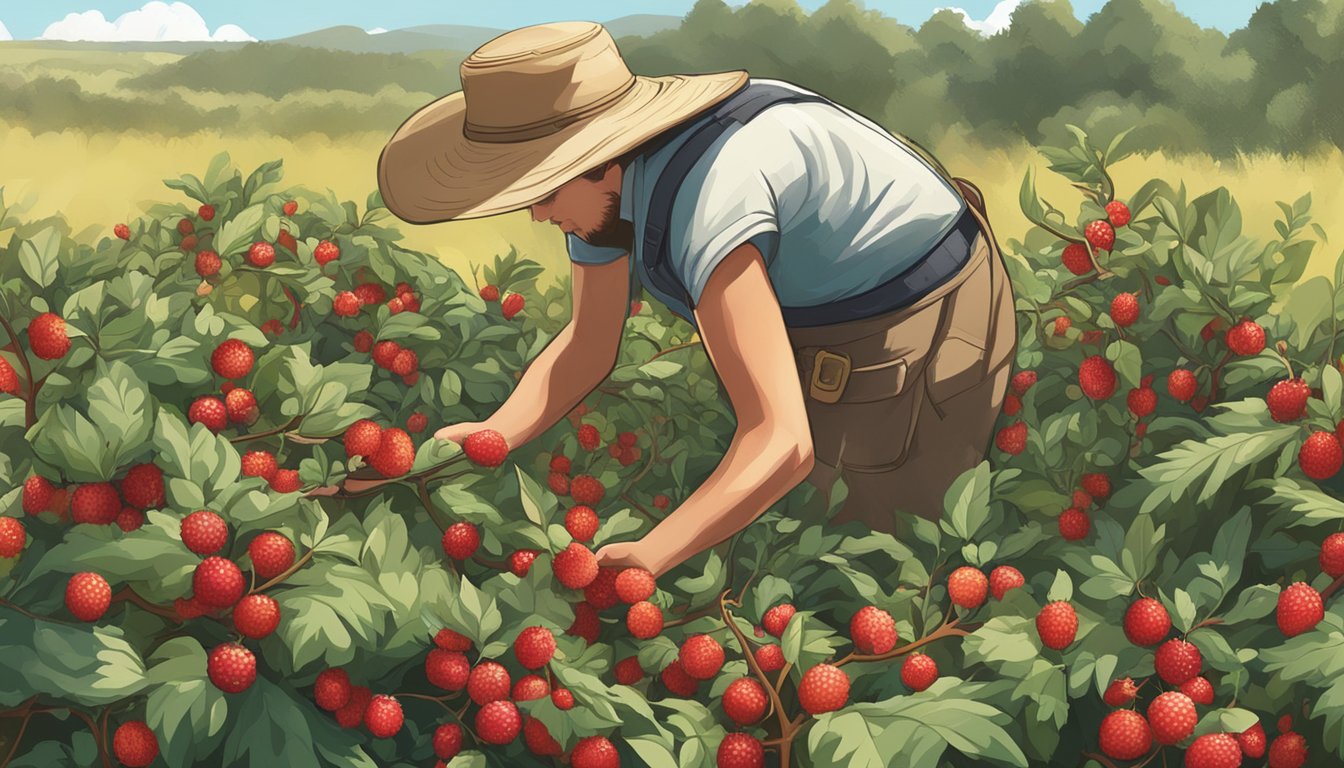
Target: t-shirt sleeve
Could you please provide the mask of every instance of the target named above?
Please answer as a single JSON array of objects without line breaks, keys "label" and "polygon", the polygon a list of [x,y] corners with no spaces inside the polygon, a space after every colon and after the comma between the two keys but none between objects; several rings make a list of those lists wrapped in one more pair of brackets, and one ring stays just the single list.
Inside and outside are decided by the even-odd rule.
[{"label": "t-shirt sleeve", "polygon": [[801,174],[797,150],[788,134],[771,128],[763,116],[748,124],[701,158],[679,190],[674,205],[668,243],[671,263],[689,294],[692,308],[697,306],[711,274],[726,255],[749,241],[760,250],[767,267],[774,263],[780,230],[778,193],[795,177]]},{"label": "t-shirt sleeve", "polygon": [[567,233],[566,238],[568,254],[571,261],[587,265],[598,265],[611,263],[625,255],[627,251],[621,248],[595,246],[583,240],[572,233]]}]

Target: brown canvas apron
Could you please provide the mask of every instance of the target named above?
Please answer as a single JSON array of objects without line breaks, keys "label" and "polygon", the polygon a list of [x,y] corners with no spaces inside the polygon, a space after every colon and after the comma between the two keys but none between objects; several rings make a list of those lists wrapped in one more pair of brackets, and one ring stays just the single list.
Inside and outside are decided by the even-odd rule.
[{"label": "brown canvas apron", "polygon": [[849,492],[835,521],[859,520],[875,530],[897,533],[906,529],[899,513],[905,512],[936,520],[942,513],[944,494],[955,477],[984,460],[1009,381],[1017,343],[1013,294],[1000,250],[985,215],[982,195],[971,183],[956,178],[955,183],[983,230],[973,241],[970,261],[950,280],[908,307],[882,315],[828,326],[787,329],[795,352],[814,445],[815,467],[807,481],[828,495],[837,479],[843,478]]}]

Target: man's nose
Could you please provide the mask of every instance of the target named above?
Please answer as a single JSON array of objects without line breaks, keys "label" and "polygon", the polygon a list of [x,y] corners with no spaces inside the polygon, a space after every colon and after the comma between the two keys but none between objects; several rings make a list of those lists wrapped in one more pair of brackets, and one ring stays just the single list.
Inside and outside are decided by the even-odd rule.
[{"label": "man's nose", "polygon": [[535,204],[530,206],[531,216],[534,221],[539,222],[543,221],[548,217],[541,204]]}]

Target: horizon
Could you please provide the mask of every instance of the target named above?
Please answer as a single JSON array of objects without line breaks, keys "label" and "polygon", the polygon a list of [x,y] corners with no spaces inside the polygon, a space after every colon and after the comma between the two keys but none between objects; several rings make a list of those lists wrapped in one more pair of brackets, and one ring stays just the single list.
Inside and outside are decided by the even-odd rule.
[{"label": "horizon", "polygon": [[[177,42],[241,42],[278,40],[338,26],[354,26],[371,35],[432,24],[509,29],[558,19],[553,4],[536,0],[516,0],[507,4],[456,4],[456,9],[418,0],[389,1],[377,4],[347,2],[289,7],[259,0],[237,0],[233,2],[85,2],[61,0],[57,2],[0,7],[0,41]],[[941,9],[959,13],[968,27],[987,37],[1009,27],[1012,13],[1024,0],[873,0],[856,4],[916,28]],[[1262,0],[1169,0],[1177,9],[1198,24],[1228,33],[1242,27]],[[603,21],[642,15],[685,17],[695,0],[627,0],[619,16],[611,16],[608,4],[585,0],[569,4],[565,18],[587,18]],[[1104,6],[1108,0],[1080,0],[1070,4],[1076,17],[1084,21]],[[826,3],[820,0],[803,0],[795,4],[810,14]],[[744,2],[729,2],[735,8]]]}]

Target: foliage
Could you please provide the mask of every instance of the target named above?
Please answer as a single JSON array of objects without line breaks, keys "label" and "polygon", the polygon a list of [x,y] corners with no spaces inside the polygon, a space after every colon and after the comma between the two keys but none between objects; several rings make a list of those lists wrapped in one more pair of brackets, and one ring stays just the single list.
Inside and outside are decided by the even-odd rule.
[{"label": "foliage", "polygon": [[[1130,151],[1123,136],[1101,149],[1080,129],[1069,144],[1044,149],[1050,167],[1077,185],[1083,198],[1074,217],[1036,196],[1033,173],[1023,181],[1023,211],[1036,225],[1010,259],[1021,340],[1017,365],[1039,376],[1000,425],[1027,424],[1028,448],[1014,457],[997,452],[948,490],[945,514],[937,523],[903,516],[899,536],[828,521],[845,498],[799,487],[733,539],[663,576],[652,599],[668,619],[660,636],[639,642],[627,633],[620,606],[605,610],[596,643],[571,634],[578,604],[591,596],[555,581],[550,557],[573,541],[562,519],[572,500],[552,486],[551,457],[562,455],[605,488],[592,548],[644,534],[715,469],[734,425],[689,326],[653,304],[632,306],[620,359],[605,382],[565,419],[491,469],[427,435],[440,425],[487,419],[507,397],[531,360],[568,320],[565,286],[535,293],[536,265],[513,254],[498,258],[485,275],[527,302],[512,320],[437,260],[402,248],[376,192],[363,205],[281,185],[279,161],[242,176],[221,154],[202,175],[166,180],[186,201],[151,205],[122,238],[79,243],[54,219],[21,222],[0,206],[0,312],[19,395],[0,397],[0,511],[21,519],[29,541],[19,557],[1,561],[0,746],[20,765],[106,762],[113,728],[144,719],[157,736],[165,765],[341,766],[428,764],[436,725],[461,720],[469,735],[453,766],[540,764],[523,744],[481,745],[467,694],[434,688],[423,670],[437,633],[447,627],[471,639],[470,661],[494,660],[523,676],[512,646],[523,627],[549,627],[558,641],[549,681],[574,693],[575,707],[562,711],[548,698],[518,703],[568,751],[584,736],[609,736],[627,765],[710,766],[724,734],[745,729],[796,765],[954,765],[1078,765],[1095,759],[1102,693],[1115,677],[1145,678],[1139,708],[1167,686],[1153,676],[1153,651],[1127,641],[1120,620],[1138,594],[1158,598],[1202,656],[1216,704],[1202,707],[1198,732],[1238,731],[1291,713],[1319,765],[1344,754],[1337,663],[1344,613],[1316,559],[1320,541],[1344,521],[1338,477],[1315,483],[1296,465],[1297,450],[1310,430],[1333,433],[1342,413],[1336,344],[1344,274],[1297,283],[1316,246],[1308,199],[1284,205],[1279,239],[1264,244],[1242,237],[1237,204],[1222,190],[1195,199],[1159,180],[1117,197],[1108,168]],[[300,555],[285,572],[247,587],[278,601],[280,629],[246,645],[257,657],[258,679],[242,693],[223,693],[205,672],[208,653],[237,637],[228,611],[185,615],[199,558],[183,544],[182,519],[197,508],[219,512],[231,533],[222,555],[253,571],[247,545],[262,530],[283,533]],[[22,484],[36,474],[65,489],[121,478],[144,461],[164,471],[167,498],[136,528],[69,522],[68,502],[25,516]],[[390,740],[343,727],[313,702],[314,679],[330,666],[401,702],[407,724]],[[260,420],[215,433],[187,418],[192,400],[220,391],[210,355],[230,337],[257,351],[246,385],[257,396]],[[401,426],[416,412],[430,416],[410,473],[387,480],[346,454],[340,435],[361,417]],[[709,632],[727,649],[724,671],[683,698],[657,679],[687,637]],[[1134,212],[1110,251],[1089,249],[1096,268],[1077,277],[1060,266],[1060,252],[1119,198]],[[947,575],[963,565],[987,572],[1005,564],[1021,570],[1026,585],[972,608],[951,605]],[[1136,420],[1122,396],[1179,365],[1198,370],[1202,411],[1161,395],[1156,413]],[[1326,616],[1314,629],[1286,639],[1271,617],[1281,589],[1305,580],[1325,596]],[[803,673],[828,660],[853,681],[845,707],[811,717],[798,704]],[[348,319],[332,313],[336,294],[364,283],[406,284],[420,295],[416,312],[370,304]],[[112,608],[94,623],[75,621],[61,602],[71,573],[100,572],[113,588]],[[1302,420],[1273,422],[1262,399],[1287,362],[1318,391]],[[1092,531],[1081,541],[1063,541],[1053,526],[1087,472],[1107,475],[1115,491],[1086,504]],[[742,729],[726,717],[719,697],[740,676],[763,678],[772,703],[764,722]],[[851,617],[866,604],[891,613],[900,640],[886,653],[860,654],[848,634]],[[1214,319],[1260,322],[1272,343],[1263,354],[1238,358],[1200,332]],[[358,330],[417,351],[420,375],[406,379],[375,365],[353,345]],[[1079,615],[1078,637],[1060,652],[1043,646],[1033,621],[1044,603],[1069,600]],[[242,474],[242,453],[264,447],[300,476],[297,493]],[[1121,384],[1112,398],[1085,398],[1076,381],[1080,360],[1099,353],[1113,362]],[[32,320],[48,310],[63,316],[73,346],[52,361],[33,355]],[[445,528],[464,521],[480,528],[481,548],[466,561],[447,558],[438,543]],[[902,684],[897,665],[915,649],[936,660],[941,677],[921,693]],[[1118,328],[1105,310],[1121,290],[1140,294],[1140,321]],[[279,242],[286,231],[296,242],[265,269],[242,258],[253,241]],[[786,601],[799,609],[779,638],[755,632],[767,609]],[[777,643],[788,665],[769,674],[745,653]],[[201,280],[190,254],[211,247],[222,257],[220,274]],[[646,673],[634,686],[614,682],[613,666],[635,656]],[[523,548],[542,553],[523,576],[505,560]],[[597,428],[601,445],[585,451],[575,434],[580,423]],[[339,245],[340,258],[320,266],[313,255],[323,240]],[[1073,320],[1068,333],[1046,332],[1065,313]],[[629,432],[639,453],[616,451]],[[1162,754],[1173,765],[1186,741]]]}]

